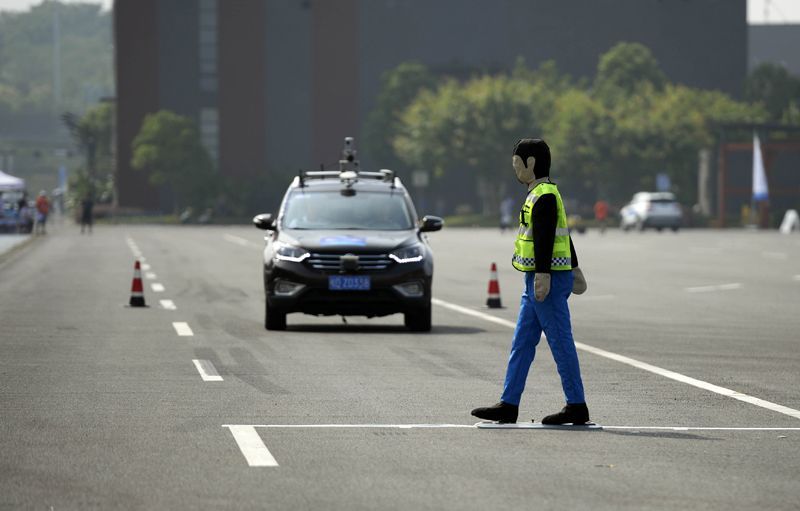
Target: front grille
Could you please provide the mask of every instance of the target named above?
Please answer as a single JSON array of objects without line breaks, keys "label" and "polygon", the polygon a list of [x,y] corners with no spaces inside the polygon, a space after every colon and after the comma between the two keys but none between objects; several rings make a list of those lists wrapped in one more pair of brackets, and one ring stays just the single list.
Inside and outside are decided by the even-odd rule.
[{"label": "front grille", "polygon": [[[387,254],[357,254],[358,258],[358,264],[357,271],[375,271],[385,269],[392,263]],[[319,270],[337,271],[341,269],[340,257],[344,254],[333,254],[311,253],[310,257],[307,259],[307,263],[313,268]]]}]

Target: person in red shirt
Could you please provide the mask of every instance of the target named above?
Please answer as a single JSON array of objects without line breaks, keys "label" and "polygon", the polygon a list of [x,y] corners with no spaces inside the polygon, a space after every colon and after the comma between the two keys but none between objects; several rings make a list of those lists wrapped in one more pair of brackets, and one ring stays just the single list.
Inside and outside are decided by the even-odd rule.
[{"label": "person in red shirt", "polygon": [[36,200],[36,208],[37,212],[36,219],[36,232],[39,234],[46,234],[46,230],[45,228],[50,206],[50,202],[44,190],[42,190]]},{"label": "person in red shirt", "polygon": [[594,206],[594,210],[595,218],[599,225],[600,226],[601,234],[604,234],[606,229],[606,225],[609,209],[608,203],[603,200],[598,200]]}]

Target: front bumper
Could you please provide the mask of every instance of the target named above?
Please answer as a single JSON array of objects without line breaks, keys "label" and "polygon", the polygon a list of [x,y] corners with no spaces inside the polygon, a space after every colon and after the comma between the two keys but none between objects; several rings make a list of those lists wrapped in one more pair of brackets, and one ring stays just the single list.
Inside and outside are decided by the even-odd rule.
[{"label": "front bumper", "polygon": [[[299,312],[315,315],[354,315],[372,317],[408,312],[430,305],[432,271],[425,261],[417,263],[395,264],[384,270],[372,272],[353,272],[343,273],[315,270],[302,263],[276,261],[270,269],[265,268],[265,290],[269,305],[286,313]],[[369,276],[371,289],[366,291],[333,291],[328,289],[328,277],[332,275],[352,275]],[[276,293],[276,283],[284,281],[292,282],[304,286],[290,295]],[[419,283],[422,291],[419,296],[411,296],[396,287],[414,282]]]}]

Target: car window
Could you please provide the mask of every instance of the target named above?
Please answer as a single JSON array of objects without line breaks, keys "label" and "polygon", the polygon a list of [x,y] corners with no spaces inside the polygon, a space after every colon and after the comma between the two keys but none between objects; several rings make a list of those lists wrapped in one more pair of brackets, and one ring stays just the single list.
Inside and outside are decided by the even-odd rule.
[{"label": "car window", "polygon": [[413,222],[406,200],[402,193],[388,193],[359,191],[352,195],[344,195],[339,191],[312,191],[294,191],[287,199],[284,209],[282,227],[288,229],[321,229],[406,230],[413,228]]}]

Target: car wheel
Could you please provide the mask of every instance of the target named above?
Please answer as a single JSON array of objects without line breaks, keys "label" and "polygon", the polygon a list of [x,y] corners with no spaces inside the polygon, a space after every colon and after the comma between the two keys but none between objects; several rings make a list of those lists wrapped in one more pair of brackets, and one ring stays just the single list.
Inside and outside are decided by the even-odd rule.
[{"label": "car wheel", "polygon": [[671,230],[676,233],[679,231],[679,226],[675,226],[671,227]]},{"label": "car wheel", "polygon": [[430,302],[426,306],[414,309],[409,311],[404,314],[404,322],[407,328],[408,328],[412,331],[419,332],[427,332],[431,330],[432,326],[432,312]]},{"label": "car wheel", "polygon": [[265,300],[265,328],[268,330],[285,330],[287,325],[286,318],[286,313],[274,307],[275,306],[270,307],[268,300]]},{"label": "car wheel", "polygon": [[662,227],[658,227],[656,228],[659,233],[662,232],[663,228]]}]

